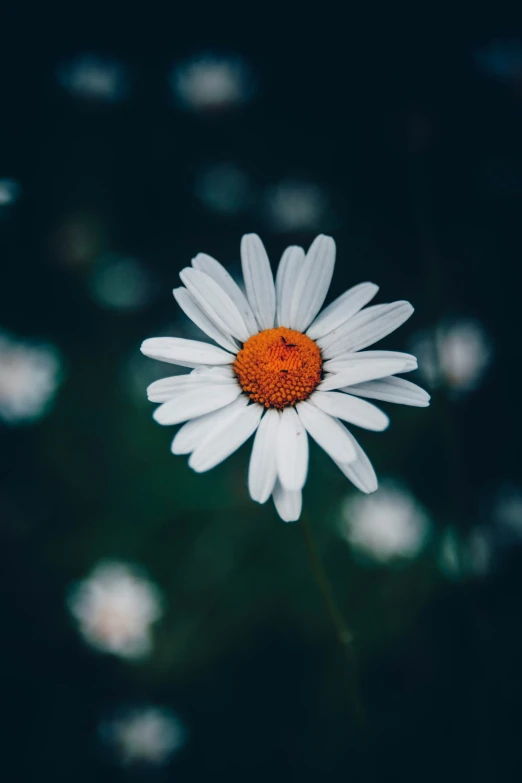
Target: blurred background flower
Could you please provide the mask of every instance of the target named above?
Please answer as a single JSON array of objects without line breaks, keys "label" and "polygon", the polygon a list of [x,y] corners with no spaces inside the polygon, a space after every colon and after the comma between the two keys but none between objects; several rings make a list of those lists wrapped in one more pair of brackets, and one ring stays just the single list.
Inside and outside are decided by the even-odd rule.
[{"label": "blurred background flower", "polygon": [[69,61],[59,66],[56,71],[59,85],[74,97],[85,100],[112,103],[117,103],[125,99],[129,96],[131,88],[131,81],[128,68],[122,63],[112,58],[90,53],[86,53],[73,58]]},{"label": "blurred background flower", "polygon": [[109,309],[133,312],[142,308],[149,304],[153,291],[153,285],[149,271],[145,265],[141,264],[138,260],[110,254],[98,260],[91,274],[90,281],[91,295],[95,302],[101,306]]},{"label": "blurred background flower", "polygon": [[265,196],[265,207],[268,225],[277,233],[307,231],[314,232],[321,227],[325,232],[327,222],[326,218],[327,204],[326,196],[319,186],[310,183],[287,180],[279,183],[267,189]]},{"label": "blurred background flower", "polygon": [[494,499],[492,513],[494,522],[500,527],[513,533],[519,537],[522,537],[522,488],[513,486],[505,486],[496,493]]},{"label": "blurred background flower", "polygon": [[231,56],[217,55],[210,53],[202,53],[176,65],[172,70],[170,78],[171,87],[178,102],[182,107],[190,110],[208,112],[222,111],[248,102],[253,96],[255,89],[253,76],[249,67],[243,58],[237,55]]},{"label": "blurred background flower", "polygon": [[515,37],[511,38],[496,38],[475,51],[475,59],[480,68],[487,74],[500,79],[522,81],[522,40],[518,38]]},{"label": "blurred background flower", "polygon": [[19,183],[12,179],[6,178],[2,178],[0,181],[0,208],[9,206],[15,203],[19,197],[21,189]]},{"label": "blurred background flower", "polygon": [[161,766],[168,762],[172,755],[181,749],[186,741],[186,730],[180,719],[172,710],[155,706],[144,707],[122,710],[112,720],[103,722],[100,726],[100,736],[112,749],[120,763],[124,765],[144,765]]},{"label": "blurred background flower", "polygon": [[340,531],[356,552],[381,563],[397,560],[406,560],[416,558],[429,540],[430,524],[427,514],[415,498],[406,490],[389,480],[380,483],[380,488],[376,493],[369,495],[351,495],[343,502]]},{"label": "blurred background flower", "polygon": [[38,419],[48,411],[62,378],[62,368],[58,351],[52,346],[21,340],[0,331],[0,418],[9,423],[14,424]]},{"label": "blurred background flower", "polygon": [[412,339],[412,350],[418,358],[419,369],[429,385],[434,388],[441,386],[454,393],[465,393],[475,390],[481,382],[493,356],[491,341],[482,325],[474,320],[457,320],[441,324],[430,330],[417,335]]},{"label": "blurred background flower", "polygon": [[152,651],[152,639],[151,626],[160,619],[163,613],[162,601],[158,588],[130,567],[122,563],[110,562],[100,562],[89,576],[72,587],[68,597],[68,607],[86,641],[97,649],[127,658],[141,658],[147,656]]},{"label": "blurred background flower", "polygon": [[199,199],[209,210],[221,215],[235,215],[248,209],[252,201],[252,189],[248,174],[243,169],[233,162],[227,162],[208,166],[200,171],[196,178],[195,187],[195,192]]}]

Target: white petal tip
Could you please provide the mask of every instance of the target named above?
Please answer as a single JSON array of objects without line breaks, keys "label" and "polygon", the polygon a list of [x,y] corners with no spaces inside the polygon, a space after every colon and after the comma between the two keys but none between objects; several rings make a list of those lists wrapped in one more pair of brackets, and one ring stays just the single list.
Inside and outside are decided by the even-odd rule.
[{"label": "white petal tip", "polygon": [[189,467],[197,473],[202,473],[206,471],[207,469],[198,462],[194,465],[194,455],[192,454],[188,461],[188,463]]},{"label": "white petal tip", "polygon": [[161,425],[165,425],[166,423],[163,419],[161,408],[161,406],[154,411],[153,416],[154,421],[159,424]]},{"label": "white petal tip", "polygon": [[431,395],[424,390],[419,388],[419,391],[423,391],[423,395],[419,395],[415,402],[415,407],[429,407],[431,403]]},{"label": "white petal tip", "polygon": [[178,456],[190,454],[193,448],[185,448],[183,442],[178,439],[178,434],[176,434],[171,443],[170,450],[173,455]]},{"label": "white petal tip", "polygon": [[276,508],[276,512],[279,517],[283,522],[288,523],[293,523],[298,521],[301,515],[301,507],[298,513],[285,513],[283,509]]},{"label": "white petal tip", "polygon": [[306,474],[305,476],[305,480],[301,481],[300,479],[297,483],[286,480],[286,477],[279,475],[279,480],[282,486],[286,491],[293,492],[301,492],[306,482]]},{"label": "white petal tip", "polygon": [[361,488],[361,491],[366,494],[371,494],[375,493],[378,489],[378,484],[376,483],[377,484],[373,485],[367,487]]},{"label": "white petal tip", "polygon": [[257,240],[261,241],[259,235],[255,233],[247,233],[249,234],[244,234],[241,239],[241,243],[242,245],[246,242],[252,241],[253,240]]},{"label": "white petal tip", "polygon": [[189,467],[197,473],[201,473],[206,472],[207,468],[199,466],[195,466],[190,463],[190,459],[189,461]]}]

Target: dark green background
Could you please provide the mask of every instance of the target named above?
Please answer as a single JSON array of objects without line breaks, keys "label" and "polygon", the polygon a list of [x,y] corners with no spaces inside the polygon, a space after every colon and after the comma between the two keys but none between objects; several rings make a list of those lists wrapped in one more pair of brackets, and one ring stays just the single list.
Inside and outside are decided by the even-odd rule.
[{"label": "dark green background", "polygon": [[[521,438],[519,322],[522,80],[498,81],[479,68],[473,53],[493,38],[517,35],[513,21],[383,15],[376,9],[335,17],[317,5],[314,14],[256,5],[232,13],[206,5],[155,13],[154,8],[77,8],[10,18],[2,33],[0,173],[21,182],[21,198],[0,222],[0,325],[18,334],[51,340],[64,355],[67,376],[52,413],[33,427],[0,428],[1,688],[4,719],[0,774],[7,781],[205,780],[512,781],[519,777],[522,692],[521,547],[504,550],[487,577],[445,580],[436,564],[437,537],[451,524],[464,534],[484,521],[484,499],[500,485],[519,479]],[[351,488],[324,454],[313,448],[304,504],[337,598],[357,637],[366,724],[355,728],[348,703],[346,667],[310,572],[300,526],[280,523],[271,507],[250,503],[245,484],[247,446],[211,473],[198,477],[168,451],[171,434],[151,421],[152,406],[130,394],[126,362],[145,337],[156,335],[177,317],[171,294],[179,271],[200,250],[227,262],[237,260],[240,235],[259,231],[274,261],[289,243],[309,244],[314,234],[273,235],[256,205],[238,218],[215,216],[194,196],[194,180],[203,165],[232,160],[249,172],[257,191],[289,176],[318,182],[328,193],[331,207],[320,229],[335,236],[339,251],[332,296],[365,279],[381,285],[378,301],[411,300],[417,313],[381,346],[404,351],[413,332],[449,315],[480,318],[494,340],[495,360],[479,390],[457,403],[436,394],[429,410],[385,406],[393,420],[388,434],[360,436],[379,474],[403,480],[432,514],[437,532],[422,558],[402,569],[362,567],[334,531],[339,502]],[[146,663],[130,664],[86,649],[64,608],[66,586],[106,557],[140,562],[164,591],[169,609],[157,628],[155,653]],[[191,741],[160,773],[121,771],[98,742],[97,725],[119,705],[150,702],[174,707],[188,725]],[[210,118],[176,108],[168,88],[169,68],[181,59],[206,49],[242,54],[259,81],[256,99],[243,108]],[[107,252],[138,257],[156,280],[157,297],[139,313],[110,312],[92,302],[87,268],[61,264],[54,237],[70,221],[80,221],[93,239],[92,262]],[[134,93],[120,105],[89,104],[69,97],[56,83],[57,66],[88,51],[123,59],[134,73]]]}]

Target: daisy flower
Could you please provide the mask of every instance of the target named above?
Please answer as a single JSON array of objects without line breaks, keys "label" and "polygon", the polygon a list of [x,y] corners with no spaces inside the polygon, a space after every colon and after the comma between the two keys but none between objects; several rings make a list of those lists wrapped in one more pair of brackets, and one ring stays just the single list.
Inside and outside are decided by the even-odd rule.
[{"label": "daisy flower", "polygon": [[367,456],[342,421],[377,432],[386,429],[390,419],[379,409],[362,397],[421,407],[429,405],[429,395],[413,383],[396,376],[417,368],[415,356],[391,351],[362,351],[403,324],[414,310],[405,300],[365,308],[379,288],[367,281],[348,290],[320,313],[330,285],[335,263],[335,240],[320,234],[307,251],[293,245],[284,251],[274,280],[269,260],[259,236],[250,233],[241,240],[241,257],[246,295],[219,262],[200,252],[180,274],[183,285],[172,292],[181,309],[218,345],[175,337],[145,339],[140,350],[148,357],[193,369],[191,373],[161,379],[148,386],[149,401],[160,403],[153,416],[162,425],[183,424],[172,442],[173,454],[189,454],[189,465],[197,472],[205,472],[222,462],[255,433],[248,474],[248,489],[253,500],[264,504],[271,496],[283,521],[297,521],[301,513],[302,491],[308,473],[308,436],[316,441],[357,488],[368,494],[377,489],[377,477]]}]

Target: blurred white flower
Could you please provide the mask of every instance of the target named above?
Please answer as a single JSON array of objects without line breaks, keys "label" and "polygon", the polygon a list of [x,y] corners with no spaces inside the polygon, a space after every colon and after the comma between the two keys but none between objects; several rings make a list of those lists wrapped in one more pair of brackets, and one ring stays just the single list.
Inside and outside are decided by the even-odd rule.
[{"label": "blurred white flower", "polygon": [[238,56],[217,56],[209,54],[204,54],[195,57],[176,66],[171,73],[170,81],[172,89],[179,103],[185,108],[200,111],[212,111],[225,109],[244,103],[252,97],[254,89],[252,75],[250,69],[244,60]]},{"label": "blurred white flower", "polygon": [[153,287],[150,275],[143,264],[132,258],[121,257],[114,255],[108,255],[100,260],[93,269],[90,281],[91,296],[101,306],[109,309],[135,311],[140,309],[147,305],[151,299]]},{"label": "blurred white flower", "polygon": [[100,562],[88,577],[72,586],[68,598],[68,608],[79,625],[79,629],[86,642],[99,650],[130,659],[144,657],[151,653],[152,641],[151,627],[163,614],[161,595],[158,588],[133,568],[123,563],[115,562]]},{"label": "blurred white flower", "polygon": [[25,342],[0,331],[0,418],[9,423],[15,423],[35,420],[41,417],[48,409],[60,384],[62,375],[60,357],[54,346]]},{"label": "blurred white flower", "polygon": [[162,765],[185,744],[187,735],[184,725],[175,713],[169,709],[157,707],[144,707],[125,711],[112,720],[101,724],[100,731],[102,737],[116,752],[119,761],[124,765],[139,764]]},{"label": "blurred white flower", "polygon": [[327,208],[327,200],[325,194],[318,185],[288,180],[283,181],[267,190],[265,200],[265,209],[268,220],[273,230],[280,232],[307,230],[314,230],[319,227]]},{"label": "blurred white flower", "polygon": [[441,324],[429,331],[422,332],[412,339],[412,347],[418,358],[419,371],[433,388],[443,386],[454,392],[460,393],[469,392],[478,387],[491,361],[493,353],[490,339],[481,324],[472,320],[460,320]]},{"label": "blurred white flower", "polygon": [[6,178],[2,178],[0,181],[0,207],[6,207],[16,202],[20,193],[20,185],[14,180]]},{"label": "blurred white flower", "polygon": [[240,167],[233,163],[221,163],[210,166],[201,171],[195,182],[195,193],[203,204],[211,211],[226,215],[235,215],[248,207],[251,201],[251,189],[248,175]]},{"label": "blurred white flower", "polygon": [[411,493],[393,482],[385,480],[375,494],[350,496],[343,502],[340,524],[340,531],[356,551],[376,561],[383,563],[396,559],[413,559],[420,553],[428,539],[430,531],[430,521],[425,511]]},{"label": "blurred white flower", "polygon": [[130,93],[131,83],[128,68],[122,63],[114,59],[92,54],[83,54],[60,66],[57,70],[57,77],[60,84],[66,91],[78,98],[113,103],[126,99]]}]

